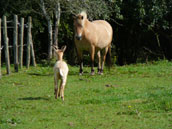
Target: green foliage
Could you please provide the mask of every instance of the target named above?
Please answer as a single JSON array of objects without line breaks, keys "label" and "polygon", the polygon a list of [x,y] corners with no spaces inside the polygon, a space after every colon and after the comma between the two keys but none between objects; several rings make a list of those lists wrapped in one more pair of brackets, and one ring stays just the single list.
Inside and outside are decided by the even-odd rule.
[{"label": "green foliage", "polygon": [[[114,33],[114,37],[116,34],[116,38],[115,42],[117,58],[117,63],[121,65],[128,63],[134,63],[140,61],[146,61],[145,57],[146,57],[151,60],[156,60],[159,58],[163,58],[172,59],[171,52],[172,46],[170,45],[171,39],[171,23],[172,3],[171,1],[159,0],[152,0],[148,1],[138,0],[129,0],[125,1],[117,0],[112,2],[116,3],[114,4],[114,8],[113,23]],[[121,18],[118,17],[121,16]]]},{"label": "green foliage", "polygon": [[[69,128],[80,129],[87,128],[85,129],[100,128],[102,129],[107,128],[116,128],[131,129],[129,128],[138,129],[136,128],[147,129],[149,128],[154,129],[160,128],[171,129],[172,111],[172,85],[171,87],[172,80],[171,76],[172,66],[172,62],[167,61],[150,62],[147,64],[139,64],[113,67],[109,72],[106,68],[103,76],[98,75],[92,76],[90,74],[90,68],[86,67],[83,76],[78,76],[78,67],[73,67],[69,66],[70,69],[67,83],[65,90],[65,100],[63,103],[61,99],[55,99],[54,96],[53,67],[43,67],[39,65],[35,68],[31,66],[29,70],[24,69],[18,73],[13,73],[9,76],[3,76],[0,82],[0,128],[5,129],[11,128],[22,129],[58,128],[63,129]],[[3,75],[5,69],[3,67]]]},{"label": "green foliage", "polygon": [[[59,46],[66,45],[68,46],[68,51],[66,51],[67,59],[72,64],[76,64],[76,55],[73,37],[74,34],[73,29],[73,15],[76,14],[82,10],[86,10],[89,20],[104,19],[109,21],[113,28],[114,34],[113,43],[112,56],[116,58],[116,63],[121,65],[139,62],[145,62],[148,60],[156,60],[166,58],[170,60],[172,59],[172,44],[171,46],[172,38],[171,34],[172,28],[171,24],[172,14],[172,1],[170,0],[108,0],[44,0],[46,9],[50,17],[54,20],[53,12],[58,2],[60,2],[61,8],[61,17],[60,22],[59,33],[58,38]],[[18,0],[15,1],[11,0],[1,0],[0,3],[1,13],[0,11],[0,16],[6,15],[8,20],[12,20],[14,14],[16,14],[27,19],[28,15],[32,16],[33,21],[33,25],[32,32],[34,44],[37,60],[40,61],[47,58],[48,38],[47,28],[48,28],[47,22],[44,17],[41,9],[40,0],[25,0],[25,2]],[[12,35],[12,31],[9,31],[9,35]],[[27,21],[25,19],[25,24]],[[26,34],[25,37],[26,40]]]},{"label": "green foliage", "polygon": [[66,7],[64,7],[66,11],[70,14],[71,14],[71,13],[75,15],[81,12],[82,11],[86,11],[88,15],[88,17],[90,20],[99,19],[109,19],[111,14],[112,9],[111,4],[110,2],[103,0],[99,1],[101,0],[69,0],[71,1],[66,1],[65,6]]}]

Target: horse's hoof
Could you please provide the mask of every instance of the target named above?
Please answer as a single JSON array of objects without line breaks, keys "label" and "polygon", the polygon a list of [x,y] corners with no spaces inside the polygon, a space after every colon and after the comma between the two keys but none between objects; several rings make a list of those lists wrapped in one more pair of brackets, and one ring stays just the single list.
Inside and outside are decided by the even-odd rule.
[{"label": "horse's hoof", "polygon": [[64,101],[64,97],[63,96],[61,97],[62,101]]},{"label": "horse's hoof", "polygon": [[100,75],[103,75],[103,72],[101,72]]},{"label": "horse's hoof", "polygon": [[103,73],[102,72],[98,72],[98,75],[103,75]]},{"label": "horse's hoof", "polygon": [[84,73],[79,73],[80,76],[84,75],[82,74]]},{"label": "horse's hoof", "polygon": [[92,77],[95,73],[93,72],[91,72]]}]

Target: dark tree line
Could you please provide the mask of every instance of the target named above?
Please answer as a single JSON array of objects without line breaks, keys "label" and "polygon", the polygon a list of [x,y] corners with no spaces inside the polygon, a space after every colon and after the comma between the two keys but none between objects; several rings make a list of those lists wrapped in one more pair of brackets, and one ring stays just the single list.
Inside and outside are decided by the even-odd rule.
[{"label": "dark tree line", "polygon": [[[66,58],[70,64],[76,64],[76,54],[73,37],[73,15],[77,13],[82,10],[85,10],[88,14],[89,20],[104,19],[111,23],[114,31],[114,35],[112,49],[112,58],[114,62],[120,65],[139,62],[143,62],[151,60],[165,59],[172,60],[172,0],[151,0],[147,1],[143,0],[27,0],[23,1],[17,0],[1,0],[0,3],[1,12],[0,13],[0,17],[7,15],[8,19],[12,19],[14,14],[16,14],[20,17],[25,17],[32,16],[33,21],[33,25],[32,32],[37,61],[38,62],[49,57],[52,51],[49,44],[57,44],[58,46],[67,45]],[[52,34],[49,32],[52,28]],[[52,27],[50,29],[48,24]]]}]

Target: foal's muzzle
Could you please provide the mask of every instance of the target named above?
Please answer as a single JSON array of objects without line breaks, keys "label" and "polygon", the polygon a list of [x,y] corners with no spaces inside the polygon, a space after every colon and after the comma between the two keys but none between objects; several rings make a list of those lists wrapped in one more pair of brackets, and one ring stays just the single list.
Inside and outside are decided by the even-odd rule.
[{"label": "foal's muzzle", "polygon": [[78,36],[78,34],[75,38],[78,40],[82,40],[82,36]]}]

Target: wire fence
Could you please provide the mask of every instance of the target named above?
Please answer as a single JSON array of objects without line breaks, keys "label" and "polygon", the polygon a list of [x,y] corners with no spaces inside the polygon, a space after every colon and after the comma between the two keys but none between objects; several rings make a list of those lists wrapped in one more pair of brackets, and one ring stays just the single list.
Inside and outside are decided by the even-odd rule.
[{"label": "wire fence", "polygon": [[[28,20],[26,24],[24,24],[24,18],[20,18],[20,22],[18,22],[18,16],[16,15],[14,15],[14,19],[9,21],[8,22],[6,16],[3,16],[2,21],[0,17],[0,77],[0,79],[2,75],[1,72],[1,66],[2,62],[1,61],[1,55],[3,50],[5,54],[5,58],[6,70],[7,74],[9,74],[11,73],[10,66],[10,61],[9,48],[11,48],[13,49],[14,65],[14,71],[17,72],[18,72],[20,66],[21,70],[23,67],[23,50],[25,46],[26,48],[26,67],[29,68],[31,60],[32,60],[33,66],[36,66],[35,56],[32,37],[31,31],[32,25],[32,18],[28,16]],[[27,30],[27,36],[26,35],[25,37],[27,37],[27,42],[26,44],[23,43],[24,41],[24,28],[28,29]],[[13,29],[13,37],[8,37],[8,29]],[[9,39],[10,38],[12,40],[13,38],[13,45],[9,45]],[[11,23],[14,25],[12,26],[8,26],[7,23]],[[3,37],[3,46],[2,43],[2,39],[1,37]],[[3,34],[2,36],[1,30],[2,30]]]}]

